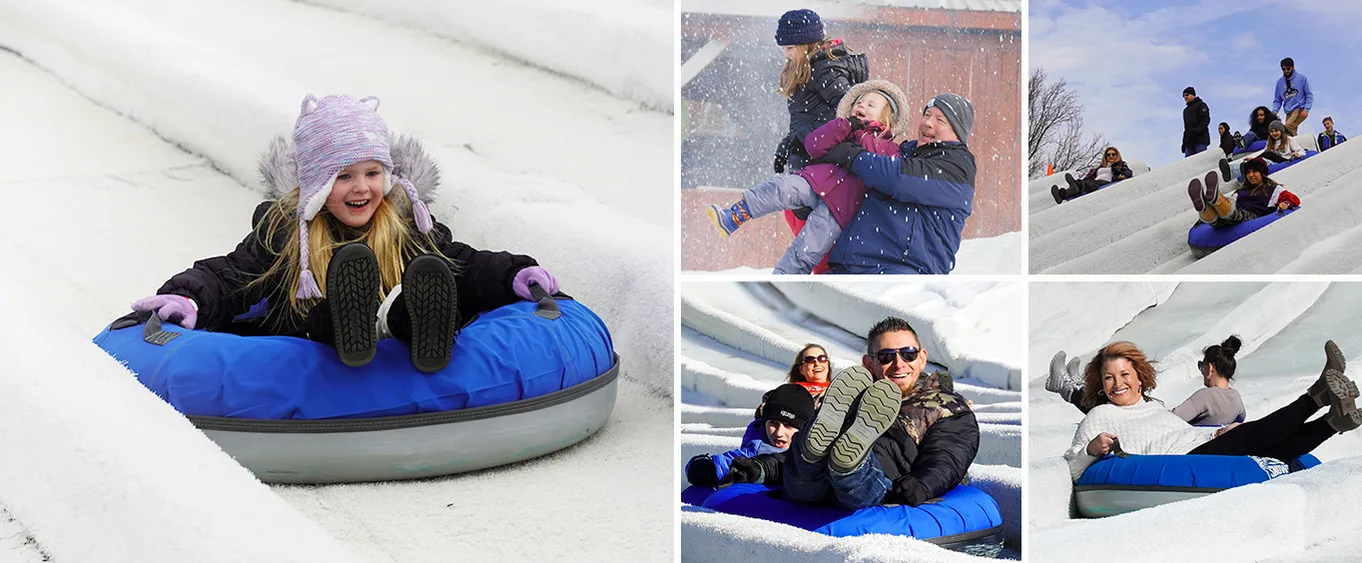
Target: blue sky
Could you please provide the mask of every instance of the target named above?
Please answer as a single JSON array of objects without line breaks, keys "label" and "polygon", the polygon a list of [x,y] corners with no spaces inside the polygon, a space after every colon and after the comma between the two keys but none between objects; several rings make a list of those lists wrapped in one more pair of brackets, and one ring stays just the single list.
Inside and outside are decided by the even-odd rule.
[{"label": "blue sky", "polygon": [[1333,116],[1337,131],[1362,139],[1362,61],[1358,51],[1362,36],[1362,2],[1338,0],[1240,0],[1144,1],[1032,0],[1028,6],[1029,66],[1045,68],[1051,77],[1063,77],[1078,94],[1085,108],[1085,130],[1102,134],[1129,159],[1142,160],[1155,167],[1180,159],[1182,90],[1190,84],[1211,108],[1213,145],[1219,141],[1214,126],[1224,120],[1233,130],[1246,131],[1248,115],[1257,105],[1271,106],[1276,80],[1281,77],[1280,59],[1293,57],[1297,72],[1308,77],[1315,100],[1300,133],[1319,134],[1324,116]]}]

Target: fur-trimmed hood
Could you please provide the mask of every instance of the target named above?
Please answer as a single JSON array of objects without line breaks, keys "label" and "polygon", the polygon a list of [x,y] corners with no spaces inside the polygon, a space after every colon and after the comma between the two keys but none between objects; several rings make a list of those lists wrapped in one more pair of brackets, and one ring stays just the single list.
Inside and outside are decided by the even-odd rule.
[{"label": "fur-trimmed hood", "polygon": [[895,122],[889,125],[894,138],[898,139],[906,137],[910,129],[911,122],[910,117],[911,113],[906,96],[900,88],[889,80],[875,79],[863,82],[852,87],[842,98],[837,108],[836,115],[843,118],[849,117],[854,106],[860,97],[868,92],[877,91],[888,95],[897,107],[895,114]]},{"label": "fur-trimmed hood", "polygon": [[[394,167],[390,177],[395,176],[407,179],[413,184],[421,200],[428,203],[434,198],[440,183],[440,172],[437,165],[417,139],[411,136],[394,134],[389,136],[391,157]],[[269,199],[277,199],[299,187],[298,173],[293,144],[284,137],[280,136],[274,139],[260,158],[258,166]]]}]

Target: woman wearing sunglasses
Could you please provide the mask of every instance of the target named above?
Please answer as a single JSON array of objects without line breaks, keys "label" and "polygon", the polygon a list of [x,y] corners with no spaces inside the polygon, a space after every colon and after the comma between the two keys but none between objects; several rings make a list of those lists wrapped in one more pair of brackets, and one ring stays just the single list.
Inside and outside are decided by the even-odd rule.
[{"label": "woman wearing sunglasses", "polygon": [[817,400],[827,388],[830,376],[830,361],[826,351],[823,347],[817,344],[810,343],[805,345],[801,351],[796,355],[788,373],[787,382],[797,384],[803,387]]},{"label": "woman wearing sunglasses", "polygon": [[[1071,448],[1063,454],[1069,465],[1072,479],[1076,482],[1090,465],[1102,456],[1117,450],[1132,454],[1244,455],[1275,458],[1288,463],[1311,451],[1336,434],[1362,427],[1362,414],[1357,408],[1358,388],[1345,374],[1346,358],[1332,340],[1325,343],[1326,361],[1320,376],[1303,394],[1287,405],[1260,419],[1215,430],[1193,427],[1148,396],[1156,384],[1154,367],[1139,348],[1129,342],[1116,342],[1104,347],[1084,369],[1084,402],[1090,409],[1076,430]],[[1307,422],[1316,412],[1326,406],[1328,413]]]},{"label": "woman wearing sunglasses", "polygon": [[1105,148],[1102,156],[1100,166],[1094,168],[1081,180],[1074,178],[1072,174],[1066,173],[1065,178],[1069,188],[1051,187],[1051,192],[1057,204],[1097,190],[1105,185],[1133,177],[1133,173],[1122,157],[1118,149],[1114,146]]},{"label": "woman wearing sunglasses", "polygon": [[[1204,388],[1197,391],[1171,411],[1189,424],[1199,426],[1221,426],[1246,421],[1246,412],[1239,392],[1229,386],[1236,370],[1235,355],[1242,345],[1241,339],[1232,335],[1220,344],[1209,346],[1203,350],[1203,359],[1197,362],[1198,369],[1202,375]],[[1058,393],[1086,414],[1098,403],[1088,404],[1084,403],[1085,391],[1084,376],[1080,369],[1079,357],[1072,358],[1066,374],[1064,361],[1065,353],[1060,350],[1052,360],[1050,380],[1046,384],[1046,389]]]}]

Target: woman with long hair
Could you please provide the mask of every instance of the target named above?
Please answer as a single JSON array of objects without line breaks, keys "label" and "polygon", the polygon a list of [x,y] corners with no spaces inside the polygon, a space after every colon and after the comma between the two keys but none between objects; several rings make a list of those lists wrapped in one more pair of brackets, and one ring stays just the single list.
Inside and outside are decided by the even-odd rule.
[{"label": "woman with long hair", "polygon": [[[1157,383],[1155,366],[1135,344],[1123,341],[1106,345],[1085,367],[1083,403],[1092,407],[1077,428],[1070,448],[1064,454],[1074,481],[1078,480],[1087,468],[1101,456],[1116,451],[1134,454],[1245,455],[1276,458],[1288,463],[1311,451],[1336,434],[1362,427],[1362,413],[1357,408],[1358,388],[1345,374],[1346,359],[1332,339],[1325,343],[1325,365],[1318,379],[1291,403],[1258,420],[1214,430],[1194,427],[1165,408],[1149,395]],[[1306,420],[1327,405],[1329,413],[1310,421]]]},{"label": "woman with long hair", "polygon": [[1069,172],[1064,175],[1069,188],[1051,187],[1051,192],[1057,204],[1097,190],[1105,185],[1132,177],[1133,173],[1122,157],[1119,150],[1113,146],[1109,146],[1104,150],[1099,166],[1092,169],[1080,180],[1075,178]]}]

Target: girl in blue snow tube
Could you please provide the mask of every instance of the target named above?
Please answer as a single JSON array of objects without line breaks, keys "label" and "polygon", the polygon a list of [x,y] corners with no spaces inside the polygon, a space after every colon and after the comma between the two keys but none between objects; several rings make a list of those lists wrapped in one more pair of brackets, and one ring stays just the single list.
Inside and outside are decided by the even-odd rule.
[{"label": "girl in blue snow tube", "polygon": [[[1156,386],[1155,369],[1140,349],[1130,342],[1115,342],[1103,348],[1085,368],[1085,403],[1093,406],[1078,426],[1070,449],[1064,455],[1076,483],[1087,468],[1103,455],[1117,451],[1135,454],[1191,454],[1269,457],[1289,463],[1313,450],[1335,434],[1350,431],[1362,426],[1362,413],[1356,407],[1357,385],[1345,376],[1346,358],[1331,339],[1325,345],[1326,361],[1320,377],[1299,397],[1291,403],[1260,419],[1242,424],[1234,424],[1215,430],[1192,427],[1148,395]],[[1328,414],[1307,422],[1312,415],[1325,406],[1329,407]]]},{"label": "girl in blue snow tube", "polygon": [[1223,171],[1213,171],[1207,174],[1203,183],[1201,179],[1193,178],[1189,183],[1188,194],[1199,214],[1199,219],[1214,228],[1229,227],[1277,212],[1300,206],[1300,199],[1268,176],[1268,164],[1260,156],[1243,164],[1244,182],[1236,192],[1233,201],[1220,193],[1218,184]]},{"label": "girl in blue snow tube", "polygon": [[457,329],[478,314],[531,297],[534,284],[550,295],[558,291],[557,280],[529,256],[478,250],[452,239],[450,229],[432,218],[423,199],[439,184],[437,168],[415,139],[390,136],[386,123],[378,113],[378,99],[306,95],[294,128],[291,146],[278,137],[259,165],[274,201],[263,202],[254,212],[252,232],[228,255],[203,259],[165,283],[154,295],[132,303],[133,315],[151,313],[181,326],[246,335],[296,336],[331,345],[346,366],[364,366],[374,358],[378,339],[394,337],[409,345],[412,365],[429,374],[448,365]]}]

